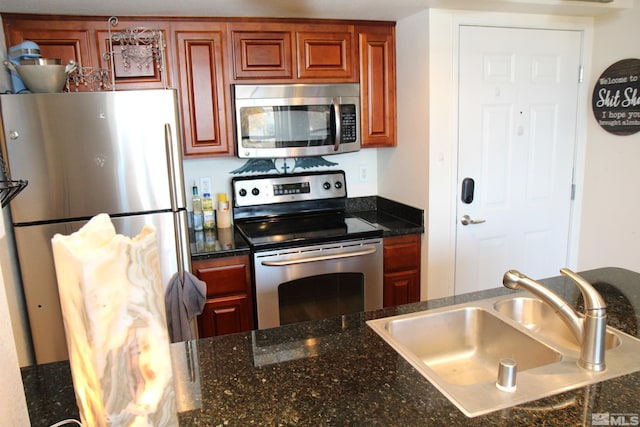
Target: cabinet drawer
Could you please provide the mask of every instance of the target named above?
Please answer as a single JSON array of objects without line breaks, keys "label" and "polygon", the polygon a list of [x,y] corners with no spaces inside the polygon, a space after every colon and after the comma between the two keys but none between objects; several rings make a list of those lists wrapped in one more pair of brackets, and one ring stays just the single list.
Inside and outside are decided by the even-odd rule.
[{"label": "cabinet drawer", "polygon": [[248,257],[241,256],[239,257],[228,257],[216,259],[192,261],[192,267],[197,277],[207,283],[207,298],[210,298],[237,293],[246,293],[250,284],[250,270]]},{"label": "cabinet drawer", "polygon": [[384,266],[385,272],[395,272],[419,268],[420,262],[420,235],[408,235],[386,238],[384,240]]}]

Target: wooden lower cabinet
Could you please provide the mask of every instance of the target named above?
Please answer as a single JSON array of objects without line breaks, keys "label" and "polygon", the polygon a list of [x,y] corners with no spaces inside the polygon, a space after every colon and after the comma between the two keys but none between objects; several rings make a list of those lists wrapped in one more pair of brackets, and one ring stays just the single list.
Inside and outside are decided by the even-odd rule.
[{"label": "wooden lower cabinet", "polygon": [[253,330],[255,327],[253,309],[253,302],[249,256],[243,255],[192,261],[192,268],[195,275],[207,284],[207,298],[203,312],[197,319],[200,338]]},{"label": "wooden lower cabinet", "polygon": [[420,301],[420,271],[421,235],[417,234],[411,235],[390,237],[384,238],[384,280],[383,303],[384,307],[392,306]]}]

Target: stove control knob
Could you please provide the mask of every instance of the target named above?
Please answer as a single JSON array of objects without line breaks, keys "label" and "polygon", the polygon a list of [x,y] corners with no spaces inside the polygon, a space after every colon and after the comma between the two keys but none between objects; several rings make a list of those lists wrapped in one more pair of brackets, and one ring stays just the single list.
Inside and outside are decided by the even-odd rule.
[{"label": "stove control knob", "polygon": [[341,189],[343,185],[342,182],[338,181],[334,184],[336,189]]},{"label": "stove control knob", "polygon": [[329,182],[325,182],[323,183],[323,187],[325,190],[329,190],[331,188],[331,184]]},{"label": "stove control knob", "polygon": [[239,190],[239,194],[242,198],[243,197],[247,195],[247,190],[243,188]]},{"label": "stove control knob", "polygon": [[257,188],[253,188],[251,192],[253,194],[251,195],[258,196],[260,192],[261,191]]}]

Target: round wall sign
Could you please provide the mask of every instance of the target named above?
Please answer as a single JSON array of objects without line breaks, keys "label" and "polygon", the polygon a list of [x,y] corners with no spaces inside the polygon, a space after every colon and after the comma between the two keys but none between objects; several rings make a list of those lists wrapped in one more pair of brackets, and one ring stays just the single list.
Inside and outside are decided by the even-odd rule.
[{"label": "round wall sign", "polygon": [[630,135],[640,131],[640,59],[631,58],[619,61],[607,68],[602,74],[598,80],[593,91],[592,104],[594,115],[600,126],[608,132],[618,135]]}]

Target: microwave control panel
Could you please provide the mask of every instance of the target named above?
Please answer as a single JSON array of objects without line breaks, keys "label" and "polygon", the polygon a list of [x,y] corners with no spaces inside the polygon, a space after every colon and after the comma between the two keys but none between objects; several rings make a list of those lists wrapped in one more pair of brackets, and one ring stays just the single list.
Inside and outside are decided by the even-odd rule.
[{"label": "microwave control panel", "polygon": [[357,123],[356,106],[353,104],[348,104],[344,105],[340,105],[341,127],[342,139],[342,143],[351,143],[357,141]]}]

